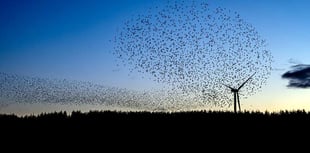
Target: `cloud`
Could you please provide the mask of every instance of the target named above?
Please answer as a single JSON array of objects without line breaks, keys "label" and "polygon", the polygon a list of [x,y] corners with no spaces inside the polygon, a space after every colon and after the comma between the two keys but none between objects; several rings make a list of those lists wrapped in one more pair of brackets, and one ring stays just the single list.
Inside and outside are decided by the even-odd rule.
[{"label": "cloud", "polygon": [[285,73],[282,76],[283,79],[288,79],[289,81],[288,87],[297,88],[310,88],[310,65],[302,64],[298,64],[298,65],[291,66],[292,70]]},{"label": "cloud", "polygon": [[285,69],[283,68],[272,68],[272,71],[285,71]]},{"label": "cloud", "polygon": [[292,58],[291,57],[288,61],[288,63],[292,64],[297,65],[301,64],[302,62],[296,59]]}]

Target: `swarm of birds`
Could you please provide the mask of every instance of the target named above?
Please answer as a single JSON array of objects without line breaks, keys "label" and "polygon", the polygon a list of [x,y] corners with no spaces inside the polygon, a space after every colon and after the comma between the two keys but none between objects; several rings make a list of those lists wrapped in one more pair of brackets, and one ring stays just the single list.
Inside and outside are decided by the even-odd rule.
[{"label": "swarm of birds", "polygon": [[[99,106],[104,109],[111,110],[121,110],[126,111],[130,110],[135,111],[174,111],[198,109],[200,106],[190,103],[188,98],[186,105],[181,105],[181,101],[187,100],[173,93],[162,90],[146,91],[135,91],[123,88],[113,87],[95,84],[90,82],[76,81],[65,79],[57,79],[23,76],[14,74],[0,73],[0,109],[8,106],[12,104],[32,104],[61,105],[65,106],[70,105],[80,106],[85,105],[90,105]],[[173,101],[179,101],[178,103],[174,103]]]},{"label": "swarm of birds", "polygon": [[136,14],[126,21],[117,33],[114,39],[114,53],[121,63],[127,65],[132,72],[151,75],[153,80],[162,83],[166,84],[170,92],[185,97],[190,98],[192,103],[195,101],[201,105],[224,106],[231,105],[232,94],[223,84],[238,88],[245,80],[255,73],[255,75],[243,88],[240,94],[243,98],[249,96],[259,91],[266,82],[271,73],[272,56],[270,51],[267,48],[267,43],[258,33],[252,25],[243,20],[238,13],[225,8],[212,8],[207,3],[192,1],[170,1],[163,7],[152,7],[142,14]]},{"label": "swarm of birds", "polygon": [[129,100],[133,98],[125,95],[133,95],[128,90],[109,87],[95,84],[88,82],[75,81],[64,79],[52,79],[33,77],[23,76],[12,74],[0,73],[0,98],[2,99],[1,103],[9,102],[20,103],[29,103],[58,104],[65,105],[70,104],[74,104],[78,105],[83,104],[104,104],[108,106],[116,104],[121,101],[125,101],[120,96],[116,96],[120,93]]},{"label": "swarm of birds", "polygon": [[49,79],[0,73],[0,108],[15,103],[71,104],[76,105],[88,104],[105,106],[110,109],[131,110],[168,111],[191,110],[197,110],[212,106],[224,107],[232,104],[232,95],[226,85],[237,89],[246,79],[255,74],[242,89],[240,94],[243,98],[258,92],[266,82],[270,74],[272,59],[271,52],[267,49],[265,40],[261,38],[253,26],[242,19],[238,13],[224,8],[212,8],[207,3],[192,1],[169,1],[165,7],[153,7],[142,14],[138,14],[126,21],[115,37],[114,54],[120,62],[126,64],[131,71],[150,76],[155,81],[167,85],[160,90],[136,91],[121,88],[104,86],[87,82],[75,81],[64,79]]}]

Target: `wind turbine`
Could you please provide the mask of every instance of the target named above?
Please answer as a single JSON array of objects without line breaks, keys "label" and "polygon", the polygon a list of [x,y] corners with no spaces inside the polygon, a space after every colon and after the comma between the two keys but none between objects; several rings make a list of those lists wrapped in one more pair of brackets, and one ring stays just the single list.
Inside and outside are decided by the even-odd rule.
[{"label": "wind turbine", "polygon": [[239,86],[239,88],[235,89],[237,88],[233,88],[227,85],[223,84],[225,86],[231,89],[231,92],[234,93],[234,111],[236,114],[237,108],[237,104],[238,102],[239,111],[241,111],[240,103],[239,92],[242,87],[257,73],[254,73],[253,75],[249,77],[246,81]]}]

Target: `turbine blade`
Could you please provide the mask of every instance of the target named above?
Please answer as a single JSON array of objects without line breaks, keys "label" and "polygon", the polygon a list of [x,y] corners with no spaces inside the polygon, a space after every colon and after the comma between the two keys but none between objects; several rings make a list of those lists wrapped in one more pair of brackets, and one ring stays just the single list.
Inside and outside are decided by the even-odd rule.
[{"label": "turbine blade", "polygon": [[226,87],[231,89],[231,90],[235,89],[231,87],[222,83],[221,84],[225,86],[226,86]]},{"label": "turbine blade", "polygon": [[239,90],[252,78],[256,73],[256,71],[252,76],[247,79],[238,89]]}]

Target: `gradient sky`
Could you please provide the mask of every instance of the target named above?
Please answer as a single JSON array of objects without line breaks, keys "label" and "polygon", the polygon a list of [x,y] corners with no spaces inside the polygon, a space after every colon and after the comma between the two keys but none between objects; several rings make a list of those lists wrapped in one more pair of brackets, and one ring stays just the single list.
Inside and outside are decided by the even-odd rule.
[{"label": "gradient sky", "polygon": [[[126,0],[13,0],[0,0],[0,72],[47,78],[63,78],[84,81],[90,81],[95,83],[132,89],[144,89],[155,88],[159,85],[147,79],[142,79],[139,74],[130,74],[125,67],[118,67],[114,57],[111,53],[113,48],[109,40],[113,39],[116,30],[127,19],[137,12],[141,12],[153,5],[161,5],[165,1]],[[287,71],[293,65],[297,63],[310,64],[310,58],[310,9],[310,1],[304,0],[206,0],[211,5],[224,7],[238,12],[244,19],[255,27],[262,37],[266,39],[275,61],[273,65],[274,69],[267,85],[257,94],[247,99],[242,99],[243,108],[253,110],[263,110],[275,111],[283,109],[301,109],[310,110],[310,89],[290,89],[286,87],[288,81],[281,79],[281,75]],[[31,112],[64,109],[57,106],[22,106],[11,106],[0,110],[2,112]],[[86,105],[83,109],[96,109]]]}]

